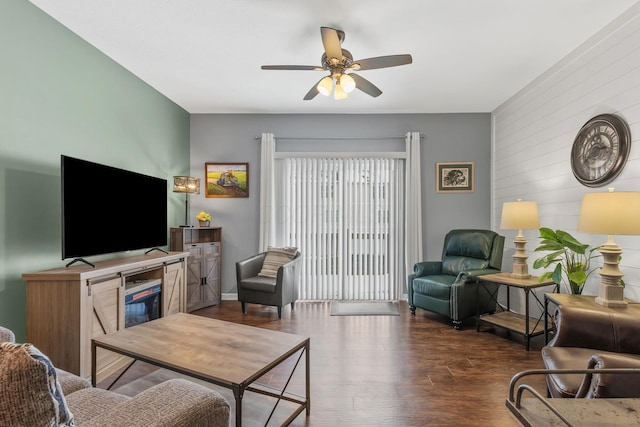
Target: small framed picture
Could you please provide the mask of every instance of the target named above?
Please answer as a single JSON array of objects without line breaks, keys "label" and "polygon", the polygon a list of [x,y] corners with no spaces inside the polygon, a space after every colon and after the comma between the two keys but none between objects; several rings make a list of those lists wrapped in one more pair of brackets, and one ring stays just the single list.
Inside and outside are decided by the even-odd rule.
[{"label": "small framed picture", "polygon": [[244,198],[249,197],[249,167],[248,163],[221,163],[207,162],[205,165],[205,194],[207,198]]},{"label": "small framed picture", "polygon": [[444,163],[436,163],[436,173],[437,175],[436,192],[441,193],[453,193],[474,192],[474,162],[446,162]]}]

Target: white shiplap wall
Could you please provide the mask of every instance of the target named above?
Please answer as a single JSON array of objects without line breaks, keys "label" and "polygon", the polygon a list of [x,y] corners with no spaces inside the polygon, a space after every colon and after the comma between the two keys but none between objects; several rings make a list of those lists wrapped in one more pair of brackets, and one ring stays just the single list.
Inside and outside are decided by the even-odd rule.
[{"label": "white shiplap wall", "polygon": [[[492,115],[493,136],[492,209],[493,229],[499,230],[502,203],[519,199],[536,201],[539,206],[541,226],[568,231],[581,241],[595,247],[606,242],[606,236],[580,233],[576,231],[582,195],[589,192],[607,191],[606,187],[594,189],[582,186],[573,176],[570,163],[570,153],[574,138],[582,125],[595,115],[606,113],[616,114],[624,118],[630,126],[632,139],[630,157],[620,176],[607,187],[615,187],[616,191],[640,191],[640,2],[617,19],[494,111]],[[620,267],[627,285],[624,295],[640,301],[640,236],[615,236],[615,241],[622,247],[623,255]],[[530,273],[536,275],[542,273],[532,269],[533,260],[540,254],[532,251],[539,243],[537,230],[525,230]],[[506,236],[504,270],[509,271],[512,264],[514,230],[500,230]],[[584,294],[595,295],[600,276],[594,273],[585,287]]]}]

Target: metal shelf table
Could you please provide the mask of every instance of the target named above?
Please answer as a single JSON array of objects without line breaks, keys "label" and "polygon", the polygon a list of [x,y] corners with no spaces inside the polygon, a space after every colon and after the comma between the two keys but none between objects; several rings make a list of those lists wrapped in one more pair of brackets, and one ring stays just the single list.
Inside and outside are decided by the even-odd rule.
[{"label": "metal shelf table", "polygon": [[[497,326],[522,334],[525,342],[525,347],[528,352],[530,346],[530,341],[532,337],[546,333],[546,313],[545,306],[535,293],[532,293],[531,290],[543,287],[553,286],[556,293],[559,291],[559,285],[551,280],[547,280],[539,283],[537,276],[532,276],[526,279],[513,278],[510,273],[498,273],[479,276],[477,283],[477,293],[484,291],[489,293],[491,300],[496,302],[501,311],[491,314],[480,315],[483,311],[478,305],[476,324],[477,331],[480,331],[480,322],[482,321]],[[524,291],[525,295],[525,314],[511,312],[510,301],[510,288],[515,288]],[[497,303],[497,297],[498,291],[501,286],[506,286],[507,290],[507,305],[506,309]],[[530,317],[530,295],[532,295],[542,312],[539,318]],[[486,284],[497,284],[494,293],[490,291]],[[535,324],[531,330],[531,323]]]}]

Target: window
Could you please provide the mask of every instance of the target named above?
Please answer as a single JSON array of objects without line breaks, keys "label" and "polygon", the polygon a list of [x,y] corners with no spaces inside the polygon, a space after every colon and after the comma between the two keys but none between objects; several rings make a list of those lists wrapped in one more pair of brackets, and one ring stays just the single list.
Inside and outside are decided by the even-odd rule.
[{"label": "window", "polygon": [[297,246],[303,254],[299,295],[300,299],[315,300],[338,299],[397,299],[404,282],[404,160],[393,158],[315,158],[284,158],[276,161],[276,187],[282,190],[276,192],[276,235],[282,246]]}]

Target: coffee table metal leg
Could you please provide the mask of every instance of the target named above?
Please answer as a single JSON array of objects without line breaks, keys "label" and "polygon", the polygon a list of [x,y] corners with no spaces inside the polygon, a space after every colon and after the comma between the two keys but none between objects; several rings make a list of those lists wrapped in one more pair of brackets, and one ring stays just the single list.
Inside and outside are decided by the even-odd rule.
[{"label": "coffee table metal leg", "polygon": [[107,390],[111,390],[111,389],[118,381],[124,374],[126,374],[129,369],[137,360],[135,358],[131,361],[127,365],[119,374],[105,389]]},{"label": "coffee table metal leg", "polygon": [[310,341],[308,338],[305,345],[306,348],[305,353],[306,353],[306,357],[305,361],[306,365],[306,414],[308,417],[310,414]]},{"label": "coffee table metal leg", "polygon": [[96,349],[96,345],[94,341],[92,339],[91,346],[91,383],[93,387],[95,387],[97,382],[97,368]]},{"label": "coffee table metal leg", "polygon": [[237,385],[233,385],[233,391],[235,399],[235,409],[236,427],[241,427],[242,423],[242,401],[244,390],[241,386]]}]

